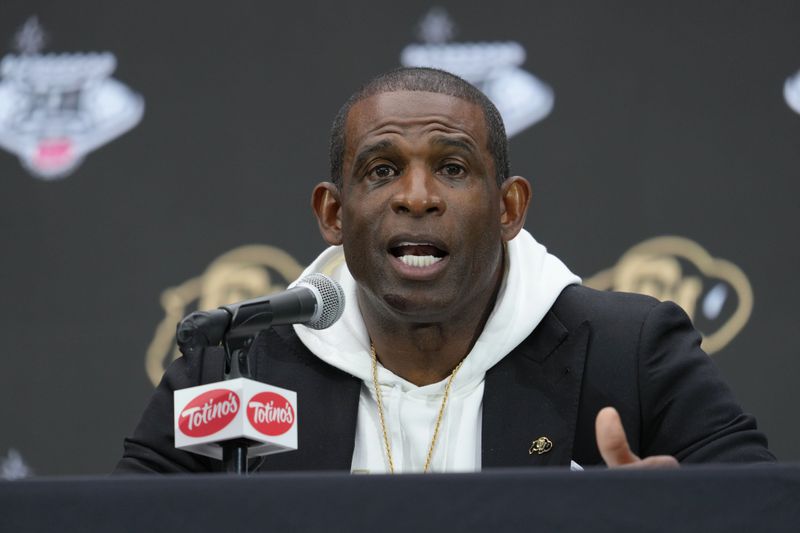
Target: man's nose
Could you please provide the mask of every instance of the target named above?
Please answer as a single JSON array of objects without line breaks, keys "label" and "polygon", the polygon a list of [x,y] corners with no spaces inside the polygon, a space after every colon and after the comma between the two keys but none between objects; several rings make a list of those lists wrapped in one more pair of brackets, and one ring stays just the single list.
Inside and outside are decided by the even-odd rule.
[{"label": "man's nose", "polygon": [[429,214],[435,214],[440,215],[444,213],[446,206],[439,189],[440,185],[431,170],[422,166],[412,166],[406,169],[406,173],[396,181],[397,189],[392,199],[392,208],[395,213],[416,216],[423,216]]}]

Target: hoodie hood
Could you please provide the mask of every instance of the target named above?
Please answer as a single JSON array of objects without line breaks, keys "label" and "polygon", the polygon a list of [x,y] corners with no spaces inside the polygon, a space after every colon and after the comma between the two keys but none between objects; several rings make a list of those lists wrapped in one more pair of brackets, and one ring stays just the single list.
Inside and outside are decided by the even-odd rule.
[{"label": "hoodie hood", "polygon": [[[463,362],[457,378],[452,384],[451,395],[463,389],[472,389],[483,380],[486,371],[497,363],[533,332],[563,289],[569,285],[582,282],[560,260],[551,254],[524,229],[515,238],[507,243],[505,272],[494,308],[474,346]],[[344,313],[338,322],[325,330],[315,330],[299,324],[294,325],[295,332],[306,347],[320,359],[370,384],[372,379],[370,340],[357,302],[355,281],[347,268],[342,247],[334,246],[327,249],[304,271],[301,277],[317,272],[327,275],[341,284],[346,302]],[[440,394],[446,380],[439,383],[418,387],[380,366],[378,380],[381,385],[397,386],[404,391],[414,391],[418,394]]]}]

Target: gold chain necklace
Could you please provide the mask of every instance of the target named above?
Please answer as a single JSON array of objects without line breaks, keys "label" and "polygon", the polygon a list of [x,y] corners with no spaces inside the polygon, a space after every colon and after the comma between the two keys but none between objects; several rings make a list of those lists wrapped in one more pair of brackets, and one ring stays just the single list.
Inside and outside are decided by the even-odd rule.
[{"label": "gold chain necklace", "polygon": [[[382,394],[377,377],[378,364],[376,351],[374,346],[371,342],[371,351],[373,383],[376,393],[379,415],[386,453],[389,465],[390,473],[394,474],[394,467],[390,441],[386,427],[383,407]],[[427,473],[431,463],[432,457],[449,394],[452,383],[464,360],[463,358],[452,372],[445,387],[444,394],[435,425],[433,436],[428,451],[423,473]]]}]

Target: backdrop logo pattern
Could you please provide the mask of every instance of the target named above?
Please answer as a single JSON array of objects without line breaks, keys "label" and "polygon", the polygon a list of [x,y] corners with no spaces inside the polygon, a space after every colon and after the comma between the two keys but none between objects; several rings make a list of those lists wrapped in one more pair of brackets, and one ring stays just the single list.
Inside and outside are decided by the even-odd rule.
[{"label": "backdrop logo pattern", "polygon": [[797,73],[787,79],[784,85],[784,96],[787,103],[795,112],[800,113],[800,70]]},{"label": "backdrop logo pattern", "polygon": [[221,255],[210,264],[202,275],[188,280],[177,286],[168,288],[161,293],[161,304],[165,314],[155,333],[147,351],[145,365],[148,376],[154,385],[158,383],[167,365],[180,355],[175,342],[176,324],[187,314],[198,309],[211,309],[227,304],[273,293],[284,289],[302,273],[303,267],[287,253],[280,249],[266,245],[246,245],[234,249]]},{"label": "backdrop logo pattern", "polygon": [[691,318],[695,326],[703,335],[702,346],[707,353],[712,354],[722,349],[739,333],[749,319],[753,304],[752,288],[745,274],[731,262],[713,257],[697,243],[683,237],[665,236],[647,240],[629,249],[612,268],[603,271],[584,281],[585,285],[598,289],[643,293],[661,300],[671,300],[681,306]]},{"label": "backdrop logo pattern", "polygon": [[[752,288],[745,274],[731,262],[713,257],[697,243],[683,237],[665,236],[646,240],[626,251],[614,266],[584,280],[584,285],[601,290],[611,290],[646,294],[661,300],[672,300],[683,308],[703,335],[703,347],[707,353],[712,354],[722,349],[742,330],[751,315],[753,303]],[[257,297],[281,291],[305,269],[285,251],[269,245],[245,245],[222,254],[209,265],[203,274],[163,291],[160,301],[165,314],[157,329],[146,354],[145,367],[151,382],[156,386],[168,364],[180,356],[175,340],[175,326],[186,314],[199,309],[210,309],[238,301]],[[334,270],[344,259],[343,254],[328,270]]]},{"label": "backdrop logo pattern", "polygon": [[116,67],[116,57],[110,53],[41,54],[45,36],[34,16],[18,32],[16,40],[19,54],[6,55],[0,63],[0,146],[19,157],[23,165],[34,176],[47,180],[66,177],[80,165],[86,155],[136,126],[143,115],[144,103],[142,98],[120,82],[110,77]]},{"label": "backdrop logo pattern", "polygon": [[33,471],[25,462],[20,452],[15,449],[11,448],[5,457],[0,457],[0,479],[5,480],[14,480],[29,477],[33,475]]},{"label": "backdrop logo pattern", "polygon": [[401,64],[405,66],[431,67],[449,71],[465,79],[485,93],[496,106],[501,115],[509,137],[521,132],[547,116],[553,108],[554,94],[551,88],[532,74],[520,68],[526,58],[526,52],[522,45],[516,42],[486,42],[462,43],[448,42],[454,34],[454,25],[445,10],[441,8],[432,8],[420,23],[420,37],[423,42],[406,46],[401,53]]}]

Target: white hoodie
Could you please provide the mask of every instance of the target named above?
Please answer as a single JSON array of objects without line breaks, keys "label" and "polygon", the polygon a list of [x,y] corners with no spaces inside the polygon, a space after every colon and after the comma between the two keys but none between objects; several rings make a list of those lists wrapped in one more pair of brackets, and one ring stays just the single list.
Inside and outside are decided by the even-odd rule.
[{"label": "white hoodie", "polygon": [[[531,334],[564,288],[581,281],[559,259],[550,254],[524,229],[507,246],[506,269],[494,308],[476,342],[453,381],[429,471],[438,472],[479,471],[481,467],[481,417],[485,373]],[[346,266],[342,246],[328,248],[303,272],[302,277],[315,272],[326,274],[340,283],[345,293],[346,305],[342,318],[328,329],[316,330],[300,325],[294,325],[295,332],[306,347],[320,359],[362,380],[354,452],[351,468],[353,472],[385,473],[389,470],[373,384],[370,340],[358,306],[355,281]],[[416,386],[379,365],[378,380],[382,395],[386,427],[390,440],[395,472],[422,472],[433,434],[447,380],[424,386]]]}]

